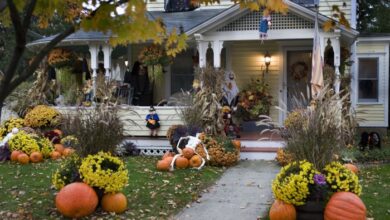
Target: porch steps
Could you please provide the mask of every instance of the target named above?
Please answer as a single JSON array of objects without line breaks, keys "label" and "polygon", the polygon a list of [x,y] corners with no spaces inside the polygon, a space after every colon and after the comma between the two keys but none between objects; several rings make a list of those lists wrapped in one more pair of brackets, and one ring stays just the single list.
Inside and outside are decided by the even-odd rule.
[{"label": "porch steps", "polygon": [[[279,148],[283,148],[285,144],[283,141],[278,141],[270,140],[272,141],[256,140],[241,140],[240,160],[274,160],[276,156],[276,153]],[[162,155],[166,152],[172,150],[172,148],[169,142],[166,138],[162,138],[136,137],[138,138],[126,139],[123,144],[130,142],[136,145],[139,150],[140,150],[142,155],[158,156]]]}]

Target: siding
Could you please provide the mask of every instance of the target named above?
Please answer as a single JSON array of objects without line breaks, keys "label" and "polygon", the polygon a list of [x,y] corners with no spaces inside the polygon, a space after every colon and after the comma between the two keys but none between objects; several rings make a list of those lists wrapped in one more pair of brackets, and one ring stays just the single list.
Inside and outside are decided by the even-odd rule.
[{"label": "siding", "polygon": [[[228,47],[229,49],[228,56],[230,56],[231,62],[231,68],[235,74],[237,79],[237,84],[240,90],[244,89],[247,84],[249,83],[252,78],[260,78],[262,73],[261,68],[262,64],[265,69],[263,58],[266,50],[271,54],[272,59],[271,63],[269,67],[269,73],[265,77],[266,81],[270,86],[270,93],[273,97],[273,105],[278,105],[279,95],[279,85],[281,77],[280,62],[280,54],[278,50],[279,46],[277,45],[275,41],[267,41],[262,44],[258,41],[248,41],[244,42],[234,42],[230,43]],[[279,111],[274,108],[271,108],[270,115],[274,121],[279,121]]]},{"label": "siding", "polygon": [[[333,0],[321,0],[319,4],[319,12],[324,15],[330,17],[332,17],[332,6],[335,5],[339,6],[339,9],[345,13],[346,18],[350,23],[351,19],[351,1],[345,0],[347,1]],[[346,7],[343,7],[343,2],[347,3],[346,4]]]},{"label": "siding", "polygon": [[385,108],[383,104],[373,105],[375,104],[367,105],[358,104],[356,108],[356,114],[358,121],[359,125],[364,127],[365,126],[374,126],[381,127],[386,126],[385,123]]}]

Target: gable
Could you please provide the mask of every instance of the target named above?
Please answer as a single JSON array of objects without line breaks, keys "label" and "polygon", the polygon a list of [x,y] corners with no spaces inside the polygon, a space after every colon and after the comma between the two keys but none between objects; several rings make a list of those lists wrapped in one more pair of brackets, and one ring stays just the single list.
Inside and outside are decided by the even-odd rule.
[{"label": "gable", "polygon": [[[315,27],[313,21],[303,18],[289,12],[287,15],[276,14],[272,14],[271,17],[272,18],[271,23],[270,30],[293,29],[311,29]],[[224,26],[217,29],[216,32],[233,31],[251,31],[259,29],[259,23],[262,16],[262,12],[253,11],[236,20],[233,21]]]}]

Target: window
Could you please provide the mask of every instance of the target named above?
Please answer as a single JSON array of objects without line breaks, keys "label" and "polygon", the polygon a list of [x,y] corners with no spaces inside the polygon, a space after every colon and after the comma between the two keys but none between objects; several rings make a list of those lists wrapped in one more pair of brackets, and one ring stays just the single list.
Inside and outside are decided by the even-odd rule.
[{"label": "window", "polygon": [[187,91],[191,89],[192,87],[192,83],[194,78],[193,57],[193,51],[191,50],[186,50],[180,54],[175,57],[175,60],[171,66],[171,94],[177,93],[181,93],[182,90]]},{"label": "window", "polygon": [[358,63],[358,101],[361,102],[379,102],[378,87],[379,59],[377,58],[359,58]]}]

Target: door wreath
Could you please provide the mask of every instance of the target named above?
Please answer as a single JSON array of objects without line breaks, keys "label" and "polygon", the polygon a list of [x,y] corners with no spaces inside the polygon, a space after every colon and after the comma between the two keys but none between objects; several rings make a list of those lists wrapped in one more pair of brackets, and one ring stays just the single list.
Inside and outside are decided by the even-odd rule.
[{"label": "door wreath", "polygon": [[299,81],[303,79],[307,78],[309,69],[307,64],[306,63],[302,61],[298,61],[291,65],[290,69],[290,73],[292,77],[295,81]]}]

